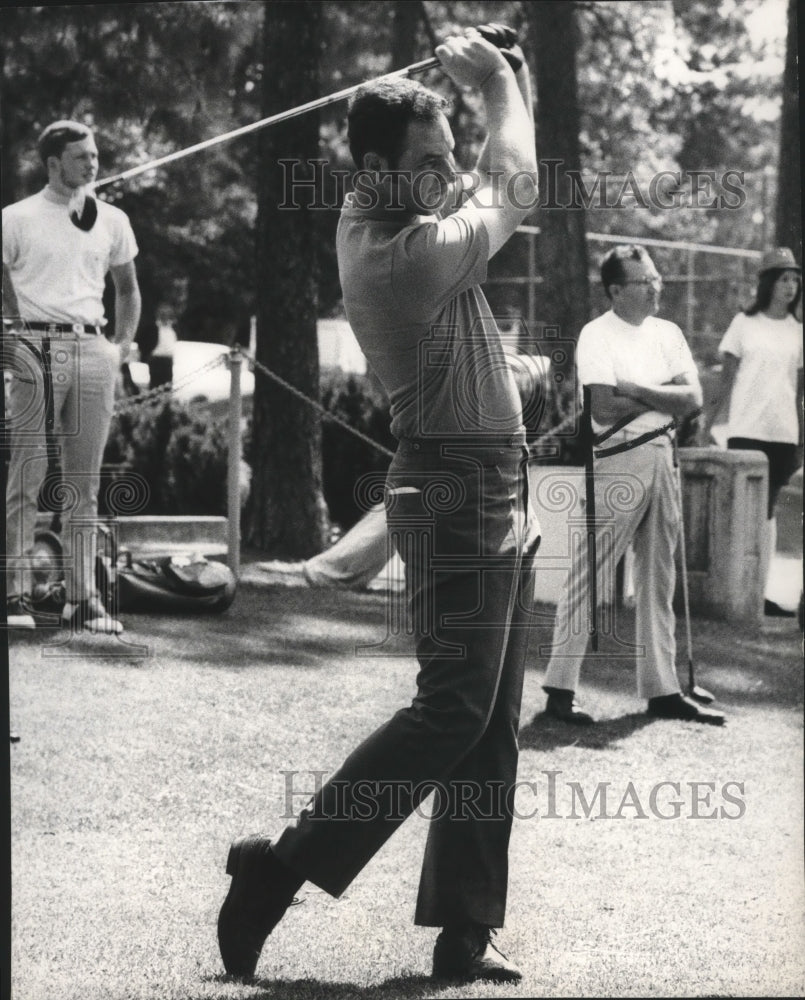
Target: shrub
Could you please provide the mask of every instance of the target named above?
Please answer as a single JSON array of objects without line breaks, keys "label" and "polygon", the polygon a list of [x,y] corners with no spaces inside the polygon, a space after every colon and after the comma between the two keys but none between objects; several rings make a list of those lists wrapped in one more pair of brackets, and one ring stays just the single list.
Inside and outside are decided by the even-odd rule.
[{"label": "shrub", "polygon": [[226,515],[227,455],[226,425],[213,424],[186,405],[164,398],[137,405],[114,416],[104,456],[105,463],[125,466],[128,471],[142,477],[150,486],[143,507],[135,513],[170,515]]},{"label": "shrub", "polygon": [[[337,423],[325,419],[322,434],[322,451],[324,495],[333,521],[345,531],[358,521],[365,511],[355,498],[355,486],[362,476],[371,472],[385,472],[390,462],[389,456],[353,435]],[[321,387],[322,403],[328,410],[388,450],[393,451],[396,444],[389,430],[390,419],[388,402],[383,392],[369,376],[349,374],[333,369],[322,372]]]},{"label": "shrub", "polygon": [[[133,513],[169,515],[227,515],[227,422],[213,424],[204,413],[172,399],[160,399],[134,405],[114,416],[104,456],[104,464],[121,467],[141,477],[150,485],[142,507]],[[365,513],[355,498],[355,484],[365,473],[386,471],[390,458],[331,421],[324,420],[322,434],[323,487],[331,518],[345,531]],[[390,434],[388,405],[381,390],[366,376],[346,374],[338,370],[324,370],[321,382],[322,404],[334,414],[391,451],[395,444]],[[244,436],[244,454],[248,462],[252,459],[251,420]]]}]

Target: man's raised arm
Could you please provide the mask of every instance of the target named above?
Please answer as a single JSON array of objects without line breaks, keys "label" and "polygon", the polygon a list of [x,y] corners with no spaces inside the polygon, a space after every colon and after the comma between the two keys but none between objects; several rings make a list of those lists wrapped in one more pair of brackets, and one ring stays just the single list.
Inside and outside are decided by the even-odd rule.
[{"label": "man's raised arm", "polygon": [[435,51],[448,75],[459,85],[480,90],[485,104],[488,134],[478,165],[479,183],[465,209],[480,213],[488,232],[490,258],[497,252],[536,205],[538,193],[537,163],[528,71],[524,63],[516,75],[499,50],[476,32],[471,32],[465,37],[452,37]]}]

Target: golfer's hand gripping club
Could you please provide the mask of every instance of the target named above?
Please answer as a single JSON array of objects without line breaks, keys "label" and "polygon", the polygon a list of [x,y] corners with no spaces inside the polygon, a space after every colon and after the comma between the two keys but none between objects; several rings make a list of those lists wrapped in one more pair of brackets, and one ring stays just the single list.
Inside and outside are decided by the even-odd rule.
[{"label": "golfer's hand gripping club", "polygon": [[[517,42],[517,37],[514,30],[505,25],[497,23],[482,24],[474,29],[486,42],[496,47],[515,72],[521,67],[524,61],[523,53]],[[437,67],[441,68],[440,59],[435,55],[434,57],[412,65],[397,72],[410,76]]]},{"label": "golfer's hand gripping club", "polygon": [[523,65],[522,51],[518,45],[516,32],[511,27],[495,22],[478,26],[477,30],[483,38],[500,49],[503,56],[515,72]]}]

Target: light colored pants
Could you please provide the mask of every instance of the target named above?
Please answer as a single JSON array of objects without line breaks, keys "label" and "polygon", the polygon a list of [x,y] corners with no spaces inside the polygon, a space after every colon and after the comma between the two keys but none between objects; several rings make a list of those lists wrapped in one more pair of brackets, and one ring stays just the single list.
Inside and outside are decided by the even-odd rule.
[{"label": "light colored pants", "polygon": [[302,569],[305,577],[312,586],[321,587],[365,588],[387,565],[392,555],[387,532],[385,506],[380,504],[369,510],[341,539],[328,549],[304,562]]},{"label": "light colored pants", "polygon": [[[595,461],[595,482],[598,602],[614,607],[615,568],[631,541],[634,555],[636,622],[637,662],[637,696],[646,699],[680,692],[676,669],[675,619],[672,604],[676,578],[674,556],[678,541],[680,516],[671,442],[664,437],[622,453]],[[559,602],[552,643],[540,648],[541,655],[551,655],[543,685],[577,692],[581,668],[587,650],[589,609],[587,549],[582,534]],[[613,436],[607,447],[622,440]]]},{"label": "light colored pants", "polygon": [[[120,349],[102,336],[69,334],[50,334],[55,424],[54,429],[64,485],[48,482],[46,488],[55,499],[64,498],[61,537],[63,549],[67,601],[75,602],[93,594],[100,468],[113,412],[115,384],[120,363]],[[44,371],[34,355],[23,343],[16,345],[15,373],[10,383],[8,397],[10,442],[6,518],[8,596],[31,593],[30,557],[34,541],[39,492],[47,473]],[[24,338],[41,351],[44,335],[28,332]]]}]

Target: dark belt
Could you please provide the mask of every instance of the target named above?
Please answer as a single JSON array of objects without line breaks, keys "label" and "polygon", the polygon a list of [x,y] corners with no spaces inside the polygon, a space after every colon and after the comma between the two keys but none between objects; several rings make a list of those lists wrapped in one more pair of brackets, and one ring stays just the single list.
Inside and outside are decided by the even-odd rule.
[{"label": "dark belt", "polygon": [[45,332],[50,334],[63,333],[68,333],[98,335],[104,335],[104,330],[101,326],[79,323],[68,324],[62,323],[53,323],[34,321],[26,321],[22,321],[27,329],[39,332]]},{"label": "dark belt", "polygon": [[[672,420],[664,425],[653,430],[644,433],[634,438],[628,440],[620,444],[603,449],[594,450],[594,454],[596,458],[601,458],[611,456],[635,448],[670,432],[676,425],[676,421]],[[592,440],[597,444],[600,440],[605,440],[612,435],[606,433]]]},{"label": "dark belt", "polygon": [[442,454],[442,448],[456,449],[460,451],[480,451],[514,449],[523,449],[526,445],[525,431],[520,431],[507,435],[489,435],[479,434],[475,436],[469,434],[452,437],[424,438],[400,438],[398,444],[398,448],[401,453]]}]

